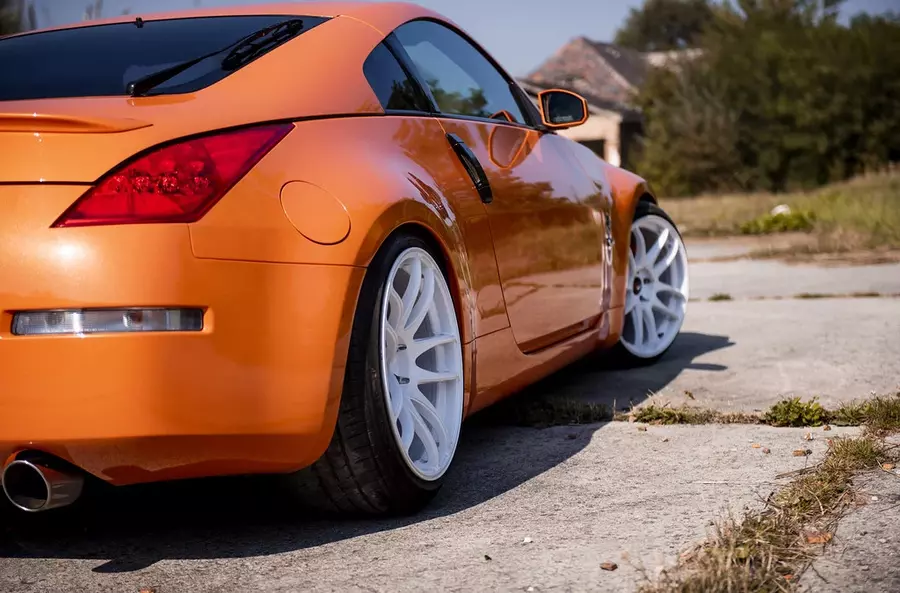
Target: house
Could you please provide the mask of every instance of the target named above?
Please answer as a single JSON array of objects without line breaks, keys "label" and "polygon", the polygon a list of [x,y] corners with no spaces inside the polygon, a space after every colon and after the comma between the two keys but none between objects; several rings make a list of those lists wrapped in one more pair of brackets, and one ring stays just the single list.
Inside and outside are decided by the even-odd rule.
[{"label": "house", "polygon": [[538,93],[544,89],[556,88],[574,91],[583,96],[588,102],[590,117],[586,124],[560,133],[584,144],[613,165],[629,168],[633,165],[636,143],[643,132],[643,121],[640,112],[630,106],[631,98],[643,83],[651,67],[676,67],[680,59],[696,57],[698,50],[644,53],[612,44],[593,41],[582,36],[574,39],[562,47],[526,77],[518,80],[523,89],[536,103]]},{"label": "house", "polygon": [[585,92],[580,88],[570,84],[537,83],[529,79],[517,79],[519,84],[533,102],[537,103],[537,96],[541,91],[551,89],[561,89],[576,92],[586,99],[590,117],[584,125],[558,132],[562,135],[582,143],[613,165],[627,167],[629,157],[633,155],[633,144],[642,132],[642,120],[640,112],[632,109],[621,103],[607,100]]}]

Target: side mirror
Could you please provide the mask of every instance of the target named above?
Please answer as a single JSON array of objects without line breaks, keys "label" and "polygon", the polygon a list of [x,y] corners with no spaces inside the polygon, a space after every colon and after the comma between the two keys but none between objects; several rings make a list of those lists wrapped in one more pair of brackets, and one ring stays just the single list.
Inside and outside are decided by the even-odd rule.
[{"label": "side mirror", "polygon": [[557,89],[541,91],[538,96],[542,120],[545,126],[555,129],[563,129],[583,125],[588,119],[588,108],[586,100],[575,92]]}]

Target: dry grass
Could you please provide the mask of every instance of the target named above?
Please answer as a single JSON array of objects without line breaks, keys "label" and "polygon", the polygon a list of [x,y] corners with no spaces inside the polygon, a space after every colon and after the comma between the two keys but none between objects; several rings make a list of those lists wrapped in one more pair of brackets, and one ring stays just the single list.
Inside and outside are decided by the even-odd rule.
[{"label": "dry grass", "polygon": [[660,199],[661,205],[679,226],[679,230],[686,236],[727,236],[740,234],[739,229],[742,223],[764,215],[780,203],[783,198],[770,194],[736,194],[732,195],[706,196],[687,198]]},{"label": "dry grass", "polygon": [[870,435],[857,438],[834,438],[824,461],[767,499],[763,510],[752,512],[741,518],[729,517],[718,523],[712,537],[705,543],[686,555],[675,569],[663,573],[660,579],[641,588],[641,593],[715,593],[776,592],[793,590],[797,578],[806,568],[819,549],[831,539],[842,510],[850,501],[852,490],[851,478],[859,471],[876,468],[891,457],[882,440]]},{"label": "dry grass", "polygon": [[738,413],[727,413],[687,406],[674,407],[651,405],[634,409],[629,416],[636,422],[666,425],[685,424],[690,425],[713,424],[758,424],[762,422],[762,417],[756,414]]},{"label": "dry grass", "polygon": [[780,204],[788,204],[794,212],[804,213],[804,220],[808,220],[815,241],[798,246],[795,250],[813,253],[847,252],[870,249],[900,249],[900,174],[895,172],[862,177],[809,192],[790,193],[781,195],[759,194],[704,196],[694,198],[661,200],[663,206],[687,236],[717,236],[742,234],[741,229],[757,232],[770,228],[775,231],[780,228],[769,215],[773,207]]},{"label": "dry grass", "polygon": [[641,593],[727,593],[794,591],[796,581],[819,551],[831,540],[840,516],[853,497],[852,478],[859,471],[876,469],[882,464],[896,461],[897,447],[887,447],[883,438],[887,434],[900,431],[900,393],[843,406],[834,412],[805,408],[792,399],[781,411],[808,413],[818,418],[820,411],[835,418],[842,416],[854,423],[865,424],[866,430],[860,438],[831,438],[828,452],[822,463],[799,472],[796,480],[769,496],[761,510],[750,512],[741,518],[728,517],[718,523],[709,540],[683,556],[678,566],[663,573],[658,580],[641,588]]},{"label": "dry grass", "polygon": [[869,430],[879,434],[894,432],[900,432],[900,391],[892,395],[878,396],[859,402],[850,402],[843,405],[830,414],[830,422],[837,425],[845,425],[854,426],[865,425]]}]

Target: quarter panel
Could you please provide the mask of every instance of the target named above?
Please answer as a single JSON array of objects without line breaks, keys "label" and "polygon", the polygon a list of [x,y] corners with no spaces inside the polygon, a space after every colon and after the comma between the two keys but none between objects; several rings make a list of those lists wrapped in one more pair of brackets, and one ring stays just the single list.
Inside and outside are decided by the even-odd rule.
[{"label": "quarter panel", "polygon": [[[499,299],[499,280],[484,207],[446,140],[440,124],[432,118],[383,116],[297,122],[297,128],[201,220],[189,227],[195,256],[203,258],[366,267],[386,238],[400,226],[409,223],[428,230],[440,244],[454,272],[465,341],[507,326],[506,311]],[[349,234],[338,244],[324,245],[306,239],[286,217],[279,196],[285,183],[302,182],[327,192],[342,204],[351,220]]]}]

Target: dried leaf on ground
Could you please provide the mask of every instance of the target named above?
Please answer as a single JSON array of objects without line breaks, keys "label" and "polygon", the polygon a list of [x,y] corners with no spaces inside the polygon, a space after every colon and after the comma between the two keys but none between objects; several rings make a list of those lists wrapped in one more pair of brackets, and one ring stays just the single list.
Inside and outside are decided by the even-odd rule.
[{"label": "dried leaf on ground", "polygon": [[823,431],[831,431],[832,429],[830,425],[826,425],[823,427]]},{"label": "dried leaf on ground", "polygon": [[813,436],[811,432],[805,433],[804,440],[809,441],[813,440]]},{"label": "dried leaf on ground", "polygon": [[793,456],[798,457],[803,457],[808,456],[812,454],[812,451],[808,449],[804,450],[796,450],[793,452]]},{"label": "dried leaf on ground", "polygon": [[616,563],[612,562],[605,562],[600,565],[601,569],[605,570],[606,571],[613,571],[617,570],[618,566]]},{"label": "dried leaf on ground", "polygon": [[833,534],[829,533],[814,533],[812,534],[808,534],[806,539],[807,543],[812,544],[826,544],[833,538]]}]

